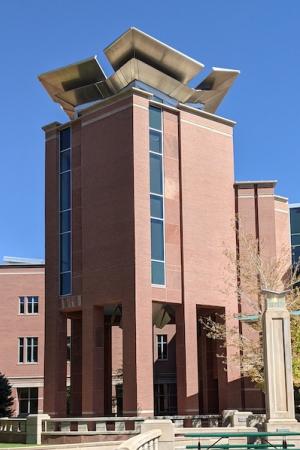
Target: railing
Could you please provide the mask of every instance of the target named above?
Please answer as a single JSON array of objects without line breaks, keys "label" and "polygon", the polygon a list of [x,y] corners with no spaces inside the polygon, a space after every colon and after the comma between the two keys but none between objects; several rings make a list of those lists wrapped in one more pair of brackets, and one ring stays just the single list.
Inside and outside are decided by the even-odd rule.
[{"label": "railing", "polygon": [[26,441],[27,422],[26,418],[0,418],[0,442],[10,442],[25,443]]},{"label": "railing", "polygon": [[[140,417],[102,417],[80,418],[69,418],[55,418],[45,419],[43,422],[43,433],[52,434],[76,433],[81,434],[93,433],[106,434],[135,434],[140,433],[141,425],[144,422],[144,418]],[[177,415],[175,416],[163,416],[155,417],[155,419],[167,419],[171,420],[175,427],[181,428],[186,427],[193,427],[197,428],[202,427],[217,427],[220,425],[222,417],[219,415],[208,415],[186,416]]]},{"label": "railing", "polygon": [[216,427],[221,426],[222,422],[222,415],[210,414],[212,415],[185,415],[163,416],[156,416],[155,419],[170,419],[177,428],[190,427],[200,428],[201,427]]},{"label": "railing", "polygon": [[162,434],[162,431],[159,429],[153,429],[155,430],[148,431],[136,436],[134,436],[118,446],[118,449],[123,450],[158,450],[158,442],[159,438]]},{"label": "railing", "polygon": [[140,433],[141,425],[144,421],[144,419],[140,417],[93,417],[89,418],[55,418],[45,419],[43,422],[42,433],[49,434],[55,434],[59,435],[68,433],[75,434],[135,434]]}]

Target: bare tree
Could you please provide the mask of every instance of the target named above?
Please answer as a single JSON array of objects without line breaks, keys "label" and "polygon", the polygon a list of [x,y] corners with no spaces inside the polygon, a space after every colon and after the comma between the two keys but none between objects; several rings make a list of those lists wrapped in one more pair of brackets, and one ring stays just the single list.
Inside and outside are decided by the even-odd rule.
[{"label": "bare tree", "polygon": [[[294,386],[300,386],[300,316],[292,314],[300,309],[300,290],[297,286],[299,279],[299,266],[292,268],[291,263],[290,248],[282,248],[276,256],[270,256],[264,248],[264,243],[258,241],[251,235],[244,232],[239,228],[239,247],[237,253],[225,250],[228,263],[224,273],[226,289],[221,292],[225,295],[234,290],[239,302],[240,311],[239,315],[235,316],[235,320],[239,320],[240,333],[229,329],[225,323],[226,318],[222,315],[206,316],[199,319],[209,338],[219,340],[221,352],[216,356],[222,359],[225,368],[228,364],[234,364],[240,367],[241,375],[248,378],[257,386],[263,389],[264,381],[262,339],[262,317],[265,299],[265,290],[281,291],[288,290],[286,298],[287,308],[292,312],[291,321]],[[234,285],[226,280],[231,280],[233,276],[226,276],[233,273],[237,273],[237,281]],[[227,353],[225,349],[229,347],[233,347],[234,351]]]}]

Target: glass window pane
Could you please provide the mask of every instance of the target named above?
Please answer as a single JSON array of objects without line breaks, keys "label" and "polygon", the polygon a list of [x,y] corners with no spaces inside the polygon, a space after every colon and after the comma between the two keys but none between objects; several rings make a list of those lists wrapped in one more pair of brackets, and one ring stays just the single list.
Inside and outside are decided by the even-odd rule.
[{"label": "glass window pane", "polygon": [[162,157],[159,155],[154,154],[150,153],[150,192],[153,193],[162,194],[163,192],[163,187],[162,168]]},{"label": "glass window pane", "polygon": [[31,399],[30,402],[30,407],[29,405],[30,413],[31,414],[37,414],[38,412],[38,400],[36,399]]},{"label": "glass window pane", "polygon": [[70,172],[66,172],[60,175],[60,210],[63,211],[67,209],[70,209],[71,202],[70,187]]},{"label": "glass window pane", "polygon": [[149,111],[149,124],[150,128],[152,128],[160,130],[162,129],[161,122],[161,117],[162,113],[160,108],[155,108],[157,107],[150,106]]},{"label": "glass window pane", "polygon": [[162,133],[158,131],[152,130],[150,130],[150,150],[157,153],[162,153]]},{"label": "glass window pane", "polygon": [[71,211],[65,211],[61,213],[60,214],[60,232],[62,233],[70,231],[71,227]]},{"label": "glass window pane", "polygon": [[27,400],[23,400],[19,401],[19,414],[27,414],[29,413],[28,408],[28,400],[26,399]]},{"label": "glass window pane", "polygon": [[152,284],[160,285],[164,285],[165,284],[164,271],[164,263],[155,261],[153,261],[151,262],[152,272]]},{"label": "glass window pane", "polygon": [[32,340],[31,338],[27,338],[27,362],[32,362]]},{"label": "glass window pane", "polygon": [[33,312],[33,310],[32,305],[33,307],[32,297],[28,297],[27,302],[27,310],[28,314],[32,314]]},{"label": "glass window pane", "polygon": [[24,297],[19,297],[19,312],[20,314],[24,314],[25,312],[25,301]]},{"label": "glass window pane", "polygon": [[33,311],[36,315],[38,312],[38,297],[34,297],[33,299],[34,301],[33,307]]},{"label": "glass window pane", "polygon": [[66,150],[60,153],[60,172],[64,172],[65,171],[70,170],[70,150]]},{"label": "glass window pane", "polygon": [[152,217],[163,218],[163,198],[158,196],[152,195],[150,196],[151,208],[151,215]]},{"label": "glass window pane", "polygon": [[296,246],[292,248],[292,254],[293,264],[297,264],[299,262],[300,256],[300,246]]},{"label": "glass window pane", "polygon": [[60,131],[60,150],[64,150],[65,149],[70,148],[70,128],[67,128]]},{"label": "glass window pane", "polygon": [[71,274],[72,273],[68,272],[60,275],[60,295],[66,295],[71,293]]},{"label": "glass window pane", "polygon": [[292,235],[291,239],[292,241],[292,245],[300,245],[300,234],[298,235]]},{"label": "glass window pane", "polygon": [[69,233],[65,233],[60,236],[60,272],[67,272],[71,270],[71,234]]},{"label": "glass window pane", "polygon": [[19,338],[19,362],[22,363],[24,362],[24,338]]},{"label": "glass window pane", "polygon": [[296,233],[300,233],[300,208],[294,208],[290,209],[291,228],[291,232],[292,234]]},{"label": "glass window pane", "polygon": [[33,347],[33,357],[32,362],[38,362],[38,347],[37,342]]},{"label": "glass window pane", "polygon": [[164,237],[163,222],[160,220],[155,219],[151,219],[151,259],[162,261],[164,260]]}]

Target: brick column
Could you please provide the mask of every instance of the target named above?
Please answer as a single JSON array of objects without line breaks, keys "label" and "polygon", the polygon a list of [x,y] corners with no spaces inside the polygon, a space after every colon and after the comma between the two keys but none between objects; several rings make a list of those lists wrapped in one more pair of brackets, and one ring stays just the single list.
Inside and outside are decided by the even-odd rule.
[{"label": "brick column", "polygon": [[82,323],[81,316],[77,318],[71,318],[71,400],[70,411],[73,416],[80,416],[82,412]]},{"label": "brick column", "polygon": [[83,309],[82,318],[82,416],[104,416],[104,312],[102,307],[88,307]]},{"label": "brick column", "polygon": [[[67,365],[67,317],[62,313],[58,312],[55,319],[46,321],[45,340],[46,344],[45,349],[45,374],[44,381],[45,385],[44,390],[44,411],[51,416],[65,417],[66,413],[66,387]],[[58,301],[55,297],[53,300]]]},{"label": "brick column", "polygon": [[105,386],[104,399],[105,404],[104,407],[104,412],[106,416],[110,416],[112,413],[112,335],[111,316],[105,317],[104,326],[104,382]]},{"label": "brick column", "polygon": [[151,416],[154,414],[153,385],[153,355],[152,306],[151,302],[144,302],[143,308],[139,305],[134,305],[134,302],[129,302],[122,309],[123,345],[123,416],[133,416],[137,415],[144,416]]},{"label": "brick column", "polygon": [[177,396],[178,414],[188,415],[199,414],[199,398],[198,375],[198,361],[197,338],[197,326],[196,305],[192,306],[184,310],[184,306],[182,305],[177,307],[176,312],[176,359],[177,381]]}]

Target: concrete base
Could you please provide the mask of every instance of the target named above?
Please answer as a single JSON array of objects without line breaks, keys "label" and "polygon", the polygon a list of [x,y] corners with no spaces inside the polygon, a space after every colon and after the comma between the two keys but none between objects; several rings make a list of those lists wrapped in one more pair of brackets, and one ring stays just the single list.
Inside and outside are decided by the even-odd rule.
[{"label": "concrete base", "polygon": [[148,419],[150,420],[145,420],[145,422],[141,424],[141,433],[156,429],[159,429],[163,432],[159,438],[159,450],[174,450],[175,441],[174,426],[171,420],[165,419],[159,419],[161,420],[153,419],[154,420]]},{"label": "concrete base", "polygon": [[273,419],[271,419],[265,423],[264,426],[265,431],[270,432],[285,431],[296,432],[300,432],[300,423],[295,419],[279,420]]}]

